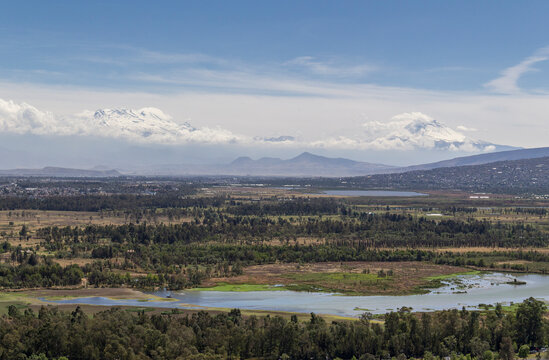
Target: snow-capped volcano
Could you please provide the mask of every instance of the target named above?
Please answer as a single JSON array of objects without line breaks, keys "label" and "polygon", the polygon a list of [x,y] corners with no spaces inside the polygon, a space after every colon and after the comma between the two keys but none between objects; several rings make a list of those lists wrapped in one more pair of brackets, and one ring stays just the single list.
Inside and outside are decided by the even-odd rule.
[{"label": "snow-capped volcano", "polygon": [[87,133],[105,137],[122,138],[134,141],[164,144],[203,143],[229,143],[238,141],[242,138],[222,128],[195,128],[188,122],[179,123],[159,109],[152,107],[147,107],[138,110],[126,109],[101,109],[94,112],[86,111],[78,115]]},{"label": "snow-capped volcano", "polygon": [[25,103],[18,104],[12,101],[5,101],[0,98],[0,132],[20,134],[73,136],[74,135],[113,138],[142,143],[169,144],[202,143],[216,144],[243,141],[243,137],[221,128],[196,128],[187,122],[179,123],[159,109],[152,107],[148,107],[137,110],[123,108],[117,109],[101,109],[94,111],[85,111],[72,116],[57,116],[49,112],[45,112]]},{"label": "snow-capped volcano", "polygon": [[193,138],[196,132],[202,131],[195,128],[187,122],[180,124],[173,121],[172,117],[168,115],[156,108],[149,107],[137,110],[127,109],[101,109],[94,112],[88,111],[78,114],[87,131],[99,136],[116,137],[131,139],[139,141],[164,142],[175,143],[184,139]]},{"label": "snow-capped volcano", "polygon": [[413,149],[429,149],[473,152],[478,151],[495,151],[496,145],[483,141],[471,138],[462,133],[451,128],[425,114],[417,112],[399,114],[391,118],[391,121],[384,123],[375,121],[363,124],[367,138],[366,142],[376,149],[400,149],[404,150]]},{"label": "snow-capped volcano", "polygon": [[[99,124],[108,127],[119,127],[121,128],[129,126],[136,127],[158,127],[164,130],[173,130],[174,123],[171,116],[167,115],[159,109],[151,107],[148,107],[137,110],[127,109],[101,109],[94,112],[93,115],[94,120]],[[83,115],[91,116],[91,112],[86,112]],[[188,123],[184,127],[193,129]]]},{"label": "snow-capped volcano", "polygon": [[[354,131],[353,136],[343,136],[315,139],[300,139],[291,135],[267,136],[263,134],[241,135],[219,127],[194,127],[189,122],[177,121],[158,108],[147,107],[136,110],[124,108],[86,111],[70,116],[58,116],[50,112],[45,112],[25,103],[20,104],[0,99],[0,132],[24,135],[71,136],[116,139],[134,143],[164,145],[207,144],[237,144],[247,146],[257,146],[274,148],[293,147],[304,149],[324,148],[329,149],[364,150],[434,150],[468,152],[486,152],[506,149],[490,143],[474,139],[457,130],[451,128],[425,114],[418,112],[405,113],[394,116],[387,122],[372,121],[362,124],[362,131]],[[255,131],[262,131],[259,126]]]}]

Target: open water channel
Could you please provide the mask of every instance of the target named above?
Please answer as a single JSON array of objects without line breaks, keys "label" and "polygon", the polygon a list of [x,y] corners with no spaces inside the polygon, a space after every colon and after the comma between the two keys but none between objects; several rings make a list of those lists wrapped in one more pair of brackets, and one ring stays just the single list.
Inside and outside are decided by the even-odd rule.
[{"label": "open water channel", "polygon": [[[469,309],[477,308],[479,304],[492,304],[501,303],[505,305],[522,301],[527,298],[532,297],[549,302],[549,275],[514,275],[498,273],[486,273],[477,275],[461,275],[447,281],[443,287],[431,290],[428,294],[395,296],[345,296],[333,293],[313,292],[278,291],[225,292],[219,291],[180,291],[176,292],[160,291],[149,293],[173,301],[146,301],[131,299],[118,300],[101,297],[75,298],[52,301],[54,303],[102,305],[109,306],[131,306],[187,309],[194,308],[233,308],[307,313],[328,314],[344,316],[358,316],[365,312],[380,314],[397,310],[405,306],[410,307],[415,311],[430,311],[465,307]],[[521,285],[513,285],[514,279],[526,283]]]}]

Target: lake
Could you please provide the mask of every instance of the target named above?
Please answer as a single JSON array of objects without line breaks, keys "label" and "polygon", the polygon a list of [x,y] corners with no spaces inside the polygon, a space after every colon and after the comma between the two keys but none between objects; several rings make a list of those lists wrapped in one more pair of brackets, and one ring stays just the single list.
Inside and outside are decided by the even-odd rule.
[{"label": "lake", "polygon": [[[457,276],[440,288],[432,290],[429,294],[396,296],[343,296],[335,293],[280,291],[224,292],[216,291],[188,291],[170,292],[162,291],[151,293],[157,296],[164,297],[171,296],[174,301],[161,301],[117,300],[98,297],[80,298],[52,301],[54,303],[103,305],[110,306],[128,306],[174,308],[233,308],[308,313],[328,314],[355,317],[367,311],[376,314],[381,314],[399,309],[404,306],[411,307],[415,311],[431,311],[465,307],[473,310],[480,304],[488,304],[520,302],[529,297],[533,297],[549,301],[549,275],[515,275],[496,273],[486,274]],[[515,279],[527,283],[523,285],[507,284]]]},{"label": "lake", "polygon": [[381,197],[409,197],[428,196],[428,194],[421,193],[410,191],[397,191],[375,190],[326,190],[321,192],[321,194],[337,196],[358,196]]}]

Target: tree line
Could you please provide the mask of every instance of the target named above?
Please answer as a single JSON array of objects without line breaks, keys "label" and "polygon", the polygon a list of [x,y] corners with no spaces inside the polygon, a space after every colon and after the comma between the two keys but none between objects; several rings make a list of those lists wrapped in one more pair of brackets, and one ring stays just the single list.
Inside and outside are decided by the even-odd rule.
[{"label": "tree line", "polygon": [[[34,253],[23,251],[17,248],[11,252],[12,265],[6,264],[0,265],[0,286],[7,288],[42,287],[80,284],[81,277],[87,277],[89,285],[98,286],[129,286],[138,288],[167,287],[171,289],[180,289],[199,286],[204,280],[214,277],[226,277],[242,274],[243,266],[269,264],[278,262],[289,263],[342,262],[362,261],[377,262],[422,261],[446,265],[501,269],[501,259],[534,261],[540,263],[547,263],[549,270],[549,255],[534,251],[495,251],[491,253],[469,252],[465,253],[432,251],[419,249],[373,249],[362,244],[342,241],[335,244],[297,245],[284,245],[276,246],[257,244],[242,245],[224,244],[165,244],[139,245],[132,251],[121,254],[105,246],[105,257],[81,266],[75,265],[63,268],[53,262],[51,257],[39,256]],[[130,276],[129,272],[147,271],[147,276]],[[512,268],[521,271],[528,270],[524,268]]]},{"label": "tree line", "polygon": [[71,243],[75,242],[96,243],[102,239],[108,239],[115,243],[144,244],[204,243],[208,242],[239,243],[250,241],[263,241],[276,239],[289,241],[298,237],[312,237],[322,239],[346,239],[359,240],[372,247],[449,247],[472,246],[519,247],[527,246],[540,247],[549,245],[549,234],[531,225],[520,223],[493,223],[473,219],[463,220],[452,219],[436,221],[421,217],[388,213],[377,214],[359,213],[336,218],[308,217],[260,217],[236,216],[215,212],[205,212],[205,216],[192,221],[179,224],[157,224],[91,225],[84,227],[43,227],[36,232],[37,236],[45,239],[47,245],[58,242]]},{"label": "tree line", "polygon": [[546,345],[548,322],[544,317],[545,305],[532,297],[519,305],[516,313],[504,312],[500,304],[492,311],[485,312],[461,310],[450,310],[433,313],[413,314],[404,309],[386,314],[383,325],[369,320],[366,313],[359,321],[334,321],[329,323],[312,312],[308,320],[301,321],[294,315],[289,319],[278,316],[244,317],[238,309],[215,315],[203,312],[182,316],[175,310],[149,316],[144,311],[136,314],[115,308],[88,317],[78,306],[73,312],[63,312],[51,307],[42,307],[37,314],[29,309],[21,311],[14,306],[9,307],[8,315],[0,318],[0,359],[54,359],[64,356],[70,359],[245,359],[253,358],[272,359],[359,359],[363,360],[421,358],[432,360],[447,356],[453,359],[512,360],[517,349]]}]

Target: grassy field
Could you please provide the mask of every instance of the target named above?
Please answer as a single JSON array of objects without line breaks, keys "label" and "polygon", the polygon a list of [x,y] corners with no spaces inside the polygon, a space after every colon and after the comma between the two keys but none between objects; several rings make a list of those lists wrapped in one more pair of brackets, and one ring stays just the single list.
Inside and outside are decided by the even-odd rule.
[{"label": "grassy field", "polygon": [[438,281],[445,280],[461,275],[473,275],[480,274],[481,272],[477,270],[470,270],[472,271],[468,271],[451,274],[447,274],[431,276],[427,277],[426,280],[431,281]]},{"label": "grassy field", "polygon": [[[120,225],[127,224],[131,222],[135,223],[135,220],[126,216],[123,212],[88,212],[66,211],[18,210],[11,211],[0,211],[0,238],[7,240],[14,246],[20,245],[24,248],[34,247],[40,244],[41,239],[35,237],[35,232],[38,228],[50,226],[64,227],[69,226],[75,227],[76,226],[83,227],[91,224],[100,225]],[[171,219],[159,212],[158,216],[153,221],[145,219],[143,221],[171,224],[186,222],[190,221],[190,218]],[[28,239],[20,239],[19,232],[24,224],[27,228],[30,236]]]},{"label": "grassy field", "polygon": [[316,273],[286,274],[282,276],[289,279],[293,284],[286,285],[289,289],[299,291],[312,291],[335,292],[341,292],[352,295],[366,294],[372,292],[381,292],[386,291],[389,287],[393,287],[394,276],[379,276],[378,274],[364,273],[351,273],[340,272],[336,273]]},{"label": "grassy field", "polygon": [[432,264],[424,262],[400,262],[396,263],[384,262],[330,262],[326,263],[298,264],[274,264],[251,266],[244,269],[243,275],[224,278],[215,278],[205,282],[204,287],[197,289],[202,290],[233,291],[250,291],[283,290],[336,292],[348,295],[400,295],[422,293],[426,292],[425,288],[438,285],[432,279],[446,277],[469,272],[470,269],[458,267]]}]

